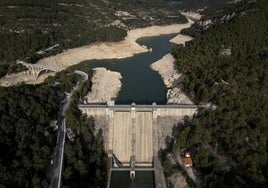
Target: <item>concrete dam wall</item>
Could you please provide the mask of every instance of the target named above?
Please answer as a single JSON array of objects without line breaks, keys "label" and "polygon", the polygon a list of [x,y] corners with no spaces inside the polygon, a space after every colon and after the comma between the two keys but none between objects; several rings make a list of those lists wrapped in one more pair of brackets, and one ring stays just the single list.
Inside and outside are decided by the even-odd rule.
[{"label": "concrete dam wall", "polygon": [[172,127],[181,120],[182,120],[185,115],[192,117],[197,111],[199,107],[191,106],[188,108],[184,106],[180,108],[180,106],[166,106],[166,108],[162,105],[160,109],[153,105],[148,105],[140,107],[138,106],[135,108],[129,105],[120,105],[112,107],[106,106],[105,105],[101,106],[80,105],[79,107],[83,114],[94,117],[97,125],[96,129],[102,129],[104,138],[105,148],[106,151],[114,156],[118,161],[120,166],[125,167],[130,165],[131,156],[135,156],[135,166],[153,166],[153,158],[157,153],[159,149],[164,147],[165,138],[172,133]]}]

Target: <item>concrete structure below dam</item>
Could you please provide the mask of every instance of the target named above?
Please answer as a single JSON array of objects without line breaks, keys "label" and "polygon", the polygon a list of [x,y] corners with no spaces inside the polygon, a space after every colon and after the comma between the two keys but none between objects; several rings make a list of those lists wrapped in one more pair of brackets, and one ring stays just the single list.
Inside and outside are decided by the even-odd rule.
[{"label": "concrete structure below dam", "polygon": [[143,167],[154,166],[154,156],[156,156],[160,148],[163,148],[166,141],[166,137],[172,133],[172,127],[178,123],[185,115],[192,117],[197,111],[199,107],[203,107],[205,106],[191,105],[156,105],[155,103],[151,105],[135,105],[134,103],[131,105],[114,105],[114,102],[107,102],[107,104],[100,105],[94,104],[79,105],[79,109],[88,116],[94,116],[96,124],[96,129],[102,129],[105,145],[105,149],[109,156],[114,158],[114,165],[118,167]]}]

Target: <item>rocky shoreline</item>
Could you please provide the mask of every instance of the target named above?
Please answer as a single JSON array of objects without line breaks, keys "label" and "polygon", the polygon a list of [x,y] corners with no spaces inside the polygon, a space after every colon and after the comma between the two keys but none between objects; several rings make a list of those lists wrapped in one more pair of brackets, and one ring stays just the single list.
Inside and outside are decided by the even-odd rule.
[{"label": "rocky shoreline", "polygon": [[174,57],[170,54],[166,54],[163,58],[159,60],[152,64],[151,63],[151,68],[156,71],[160,74],[162,78],[164,83],[168,89],[167,94],[167,103],[170,104],[193,104],[191,100],[189,98],[182,90],[182,86],[181,84],[183,80],[184,76],[184,75],[178,73],[175,67],[175,61]]},{"label": "rocky shoreline", "polygon": [[[101,59],[118,59],[125,58],[133,56],[137,54],[144,53],[150,51],[146,46],[140,45],[135,41],[139,38],[154,36],[158,36],[164,34],[171,34],[180,32],[182,29],[187,28],[191,26],[193,22],[188,18],[188,23],[182,24],[177,24],[161,26],[153,26],[145,28],[141,28],[128,31],[128,33],[124,40],[117,42],[105,42],[92,44],[80,47],[67,50],[59,54],[42,59],[36,63],[42,66],[49,67],[49,66],[54,67],[65,69],[71,66],[79,63],[86,60]],[[41,83],[48,75],[44,74],[42,79],[38,78],[37,80],[34,76],[27,74],[27,71],[20,73],[16,73],[9,76],[6,76],[0,79],[0,86],[5,86],[5,87],[19,84],[22,82],[29,84]]]},{"label": "rocky shoreline", "polygon": [[108,70],[105,68],[99,67],[101,68],[95,68],[91,70],[93,70],[92,85],[91,91],[89,92],[85,98],[86,102],[89,103],[103,103],[112,100],[114,100],[117,96],[120,90],[122,85],[121,81],[122,77],[120,73]]},{"label": "rocky shoreline", "polygon": [[192,40],[193,38],[189,36],[180,34],[170,40],[170,42],[177,44],[181,44],[185,45],[185,43]]},{"label": "rocky shoreline", "polygon": [[128,31],[127,35],[124,40],[117,42],[105,42],[88,45],[68,50],[62,53],[49,57],[43,59],[37,62],[37,64],[48,66],[52,65],[57,67],[66,68],[70,66],[74,65],[86,60],[101,59],[120,59],[130,57],[140,53],[144,53],[150,51],[146,46],[141,45],[136,42],[137,39],[144,37],[157,36],[165,34],[171,34],[180,32],[182,29],[190,27],[194,22],[188,18],[188,23],[182,24],[177,24],[161,26],[153,26],[145,28],[141,28]]},{"label": "rocky shoreline", "polygon": [[[42,59],[36,63],[46,67],[56,67],[65,69],[71,66],[79,63],[86,60],[101,59],[117,59],[129,57],[136,55],[134,54],[144,53],[150,51],[146,46],[139,45],[136,41],[138,38],[145,37],[154,36],[158,36],[162,34],[168,34],[177,33],[181,31],[182,29],[190,27],[194,22],[188,18],[199,18],[200,15],[196,13],[184,13],[188,19],[188,23],[182,24],[177,24],[162,26],[153,26],[145,28],[141,28],[128,31],[127,37],[123,41],[117,42],[111,42],[92,44],[72,49],[66,50],[65,52],[52,56]],[[44,74],[37,78],[35,76],[27,74],[30,71],[24,71],[24,72],[8,75],[0,79],[0,86],[6,87],[19,84],[23,82],[27,84],[37,84],[43,82],[46,77],[54,73]],[[182,35],[178,35],[170,41],[177,44],[183,44],[188,41],[192,39],[188,36]],[[172,90],[168,92],[170,96],[175,96],[178,92],[175,88],[175,91]],[[166,84],[168,88],[171,87],[170,84]]]}]

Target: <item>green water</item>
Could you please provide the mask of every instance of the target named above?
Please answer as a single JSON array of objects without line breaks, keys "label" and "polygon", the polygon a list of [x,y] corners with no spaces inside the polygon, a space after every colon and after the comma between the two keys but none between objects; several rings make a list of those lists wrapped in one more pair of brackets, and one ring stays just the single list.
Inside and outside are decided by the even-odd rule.
[{"label": "green water", "polygon": [[151,104],[156,101],[159,104],[166,104],[166,94],[167,90],[159,74],[150,68],[150,64],[162,58],[165,54],[170,53],[174,45],[168,41],[176,35],[173,34],[171,35],[164,35],[156,37],[141,38],[137,42],[140,44],[148,46],[148,48],[152,48],[152,52],[142,53],[129,58],[120,59],[104,60],[92,60],[83,62],[77,65],[72,68],[83,70],[87,70],[88,68],[101,67],[105,67],[110,70],[120,72],[122,76],[122,87],[118,97],[116,101],[117,104],[129,104],[132,102],[136,102],[136,104]]},{"label": "green water", "polygon": [[112,172],[110,187],[111,188],[154,188],[154,173],[152,172],[140,172],[140,171],[135,173],[135,178],[136,179],[132,180],[129,178],[129,172],[127,171],[120,172],[116,171],[117,172]]}]

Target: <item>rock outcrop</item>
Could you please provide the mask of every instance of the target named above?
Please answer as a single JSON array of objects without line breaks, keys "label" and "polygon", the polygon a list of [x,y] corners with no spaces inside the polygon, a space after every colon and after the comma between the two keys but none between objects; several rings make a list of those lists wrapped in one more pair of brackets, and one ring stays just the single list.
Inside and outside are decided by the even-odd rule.
[{"label": "rock outcrop", "polygon": [[184,77],[184,75],[178,73],[175,67],[175,61],[174,57],[170,54],[166,54],[163,58],[156,62],[151,65],[151,68],[156,71],[160,74],[162,78],[164,83],[168,89],[167,96],[167,103],[170,104],[192,104],[191,100],[185,95],[181,89],[181,84]]}]

